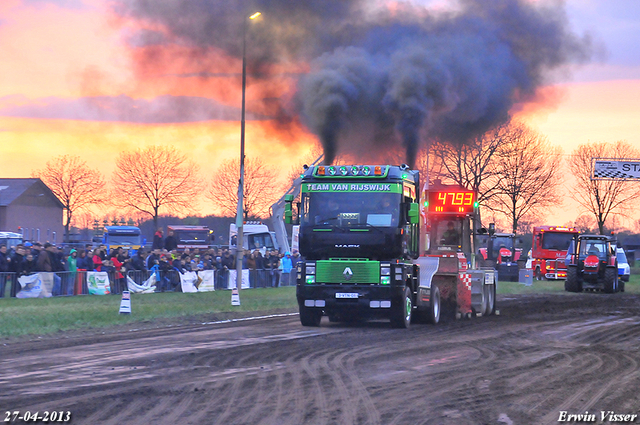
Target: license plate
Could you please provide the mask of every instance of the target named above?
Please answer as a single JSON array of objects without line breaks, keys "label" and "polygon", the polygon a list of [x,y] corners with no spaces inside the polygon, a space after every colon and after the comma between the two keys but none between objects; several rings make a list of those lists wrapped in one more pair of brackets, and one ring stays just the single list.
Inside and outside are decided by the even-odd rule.
[{"label": "license plate", "polygon": [[357,293],[336,293],[336,298],[340,298],[355,299],[359,298],[359,294]]}]

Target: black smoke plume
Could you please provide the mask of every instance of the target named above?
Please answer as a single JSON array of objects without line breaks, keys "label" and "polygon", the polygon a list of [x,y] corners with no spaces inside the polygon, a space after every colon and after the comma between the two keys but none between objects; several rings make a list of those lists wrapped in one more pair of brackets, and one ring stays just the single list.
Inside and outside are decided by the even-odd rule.
[{"label": "black smoke plume", "polygon": [[319,137],[324,147],[326,163],[331,163],[338,152],[356,153],[389,150],[399,138],[405,146],[407,163],[413,166],[421,141],[435,138],[461,143],[507,121],[514,104],[533,100],[539,88],[551,82],[555,72],[570,64],[585,62],[592,56],[589,37],[576,35],[570,30],[562,1],[534,2],[523,0],[459,0],[447,11],[434,12],[425,6],[399,2],[374,8],[369,0],[241,0],[232,2],[217,0],[120,0],[117,12],[163,30],[162,36],[146,33],[157,42],[160,37],[167,43],[186,43],[204,50],[217,49],[237,58],[241,55],[243,21],[256,9],[263,13],[264,21],[248,30],[248,55],[251,59],[251,72],[264,76],[272,65],[310,63],[311,71],[300,76],[295,100],[288,105],[289,115],[298,116]]}]

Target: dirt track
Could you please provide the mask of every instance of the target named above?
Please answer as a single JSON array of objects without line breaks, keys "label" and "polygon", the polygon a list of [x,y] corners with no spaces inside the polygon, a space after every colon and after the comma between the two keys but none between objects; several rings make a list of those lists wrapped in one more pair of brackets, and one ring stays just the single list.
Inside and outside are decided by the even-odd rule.
[{"label": "dirt track", "polygon": [[324,317],[321,328],[302,328],[296,315],[226,324],[201,324],[150,330],[33,341],[9,342],[0,348],[0,412],[5,420],[5,411],[72,411],[73,424],[459,424],[556,424],[562,410],[570,414],[593,413],[601,424],[600,410],[640,414],[640,297],[635,294],[585,294],[497,297],[501,315],[449,322],[436,326],[415,324],[410,331],[390,329],[388,322],[370,322],[351,325],[331,324]]}]

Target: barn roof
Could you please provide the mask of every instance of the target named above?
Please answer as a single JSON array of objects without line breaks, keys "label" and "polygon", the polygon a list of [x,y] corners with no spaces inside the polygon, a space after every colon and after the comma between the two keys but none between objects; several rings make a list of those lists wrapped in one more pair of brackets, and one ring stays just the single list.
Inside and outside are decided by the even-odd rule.
[{"label": "barn roof", "polygon": [[45,192],[59,203],[60,207],[65,208],[62,203],[49,188],[38,178],[0,178],[0,206],[8,206],[30,188],[35,185],[41,185]]}]

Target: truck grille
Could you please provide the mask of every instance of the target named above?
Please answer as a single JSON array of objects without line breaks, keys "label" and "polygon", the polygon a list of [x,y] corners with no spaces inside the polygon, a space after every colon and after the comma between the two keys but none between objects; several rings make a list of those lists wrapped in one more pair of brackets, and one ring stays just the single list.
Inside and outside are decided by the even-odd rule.
[{"label": "truck grille", "polygon": [[380,263],[376,261],[338,260],[320,260],[316,262],[316,283],[339,284],[380,284]]}]

